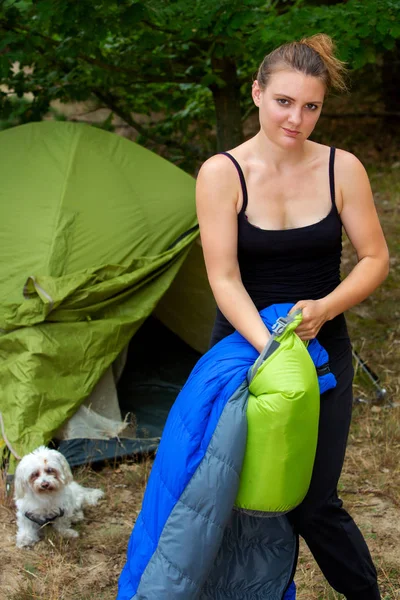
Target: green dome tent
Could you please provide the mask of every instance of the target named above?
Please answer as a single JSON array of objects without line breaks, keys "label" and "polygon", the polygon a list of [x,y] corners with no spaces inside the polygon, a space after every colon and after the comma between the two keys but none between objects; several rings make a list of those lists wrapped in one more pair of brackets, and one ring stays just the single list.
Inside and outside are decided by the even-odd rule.
[{"label": "green dome tent", "polygon": [[[123,423],[113,433],[107,433],[109,398],[107,390],[115,395],[114,375],[116,362],[136,332],[140,340],[129,368],[134,380],[143,382],[147,377],[155,390],[154,370],[148,369],[149,360],[161,365],[164,356],[173,368],[181,359],[173,356],[173,339],[179,340],[184,356],[190,356],[188,370],[206,348],[214,312],[214,305],[207,282],[199,244],[194,199],[194,179],[167,161],[131,141],[86,125],[73,123],[43,122],[20,126],[0,133],[0,253],[0,406],[2,434],[0,448],[5,454],[10,449],[19,456],[52,439],[85,404],[87,417],[95,415],[105,419],[104,426],[96,426],[104,445],[94,449],[79,425],[71,443],[79,443],[77,453],[93,451],[98,456],[123,453],[154,445],[157,440],[123,435]],[[102,408],[98,414],[92,408],[91,399],[97,390]],[[142,325],[152,313],[158,318],[146,332]],[[82,462],[71,451],[70,463]],[[167,387],[170,382],[164,372],[161,383]],[[129,397],[125,400],[125,412],[130,412]],[[124,382],[130,397],[135,391]]]}]

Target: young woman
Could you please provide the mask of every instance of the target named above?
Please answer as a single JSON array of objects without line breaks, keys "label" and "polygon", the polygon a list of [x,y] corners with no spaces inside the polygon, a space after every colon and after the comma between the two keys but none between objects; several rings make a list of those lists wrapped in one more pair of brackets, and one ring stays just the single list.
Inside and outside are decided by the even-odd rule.
[{"label": "young woman", "polygon": [[[237,329],[260,353],[270,336],[259,315],[259,310],[273,303],[292,302],[303,311],[303,321],[296,331],[302,340],[308,340],[316,337],[329,353],[331,370],[337,378],[337,388],[322,395],[318,447],[310,489],[303,503],[288,515],[295,529],[305,540],[331,586],[350,600],[376,600],[380,598],[375,568],[362,535],[337,496],[337,485],[343,464],[352,411],[352,353],[343,312],[367,298],[388,275],[388,251],[375,209],[368,177],[361,163],[350,153],[313,142],[308,139],[318,121],[327,91],[331,88],[344,89],[344,65],[334,56],[332,40],[323,33],[281,46],[264,58],[252,87],[253,101],[259,109],[260,130],[255,136],[227,153],[218,154],[206,161],[199,172],[197,184],[197,209],[204,255],[210,284],[218,306],[217,315],[211,345]],[[357,253],[358,263],[344,280],[340,281],[340,270],[342,225]]]}]

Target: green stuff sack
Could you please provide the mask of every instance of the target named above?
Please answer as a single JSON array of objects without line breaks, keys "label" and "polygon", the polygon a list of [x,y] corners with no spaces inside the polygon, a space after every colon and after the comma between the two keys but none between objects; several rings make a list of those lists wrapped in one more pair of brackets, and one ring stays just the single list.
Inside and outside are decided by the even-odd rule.
[{"label": "green stuff sack", "polygon": [[249,396],[247,410],[248,436],[239,489],[235,504],[236,508],[261,516],[269,516],[286,513],[301,503],[309,487],[315,456],[317,442],[320,398],[316,369],[304,343],[294,332],[302,317],[299,312],[278,320],[274,327],[274,332],[268,344],[249,373]]}]

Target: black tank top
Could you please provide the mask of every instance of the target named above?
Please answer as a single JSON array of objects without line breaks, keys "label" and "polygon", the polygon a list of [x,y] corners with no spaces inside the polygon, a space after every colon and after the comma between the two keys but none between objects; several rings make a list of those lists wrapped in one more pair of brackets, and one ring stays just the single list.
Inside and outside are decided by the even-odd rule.
[{"label": "black tank top", "polygon": [[[246,214],[248,199],[247,189],[243,171],[235,158],[228,153],[223,152],[234,164],[238,172],[242,189],[243,205],[238,216],[238,262],[243,283],[258,310],[262,309],[274,303],[296,302],[300,300],[310,299],[315,300],[323,297],[333,291],[340,284],[340,269],[342,246],[342,225],[335,201],[334,166],[335,150],[332,146],[330,150],[329,167],[326,172],[329,177],[331,200],[331,209],[326,217],[316,223],[303,227],[281,230],[266,230],[251,224],[248,220]],[[233,328],[218,309],[216,326],[228,335]]]}]

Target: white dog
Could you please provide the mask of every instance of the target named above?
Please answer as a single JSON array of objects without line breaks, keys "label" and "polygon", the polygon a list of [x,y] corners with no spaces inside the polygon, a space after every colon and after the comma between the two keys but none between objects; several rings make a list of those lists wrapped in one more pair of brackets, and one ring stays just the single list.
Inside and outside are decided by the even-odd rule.
[{"label": "white dog", "polygon": [[104,494],[102,490],[83,487],[74,481],[68,462],[62,454],[57,451],[41,446],[29,454],[23,457],[16,470],[15,477],[15,501],[17,509],[17,533],[16,542],[18,547],[32,546],[39,541],[41,532],[46,525],[50,524],[63,536],[72,538],[80,536],[78,532],[71,528],[71,524],[80,521],[84,518],[83,511],[84,506],[97,504]]}]

